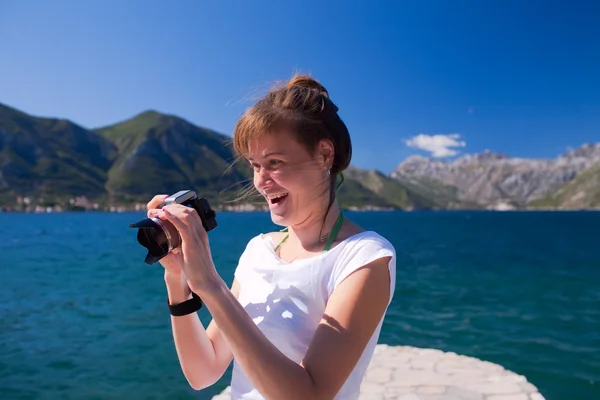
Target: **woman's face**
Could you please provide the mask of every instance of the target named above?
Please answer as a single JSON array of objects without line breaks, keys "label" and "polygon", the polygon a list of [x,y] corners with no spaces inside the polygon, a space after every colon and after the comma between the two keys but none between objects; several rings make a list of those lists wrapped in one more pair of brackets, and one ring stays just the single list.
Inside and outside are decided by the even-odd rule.
[{"label": "woman's face", "polygon": [[313,215],[319,215],[322,208],[328,205],[328,197],[329,179],[325,172],[333,155],[333,150],[328,143],[321,143],[313,155],[286,130],[263,135],[249,143],[249,150],[248,159],[254,171],[254,186],[267,199],[273,222],[283,226],[297,225],[307,220]]}]

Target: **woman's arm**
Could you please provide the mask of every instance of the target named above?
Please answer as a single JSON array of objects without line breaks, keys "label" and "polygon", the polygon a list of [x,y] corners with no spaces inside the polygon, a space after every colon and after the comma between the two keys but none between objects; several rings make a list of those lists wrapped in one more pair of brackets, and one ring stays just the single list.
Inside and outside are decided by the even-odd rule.
[{"label": "woman's arm", "polygon": [[353,369],[384,313],[390,298],[390,278],[388,266],[391,257],[382,257],[354,271],[337,286],[329,299],[323,316],[303,361],[298,364],[281,353],[263,334],[217,273],[212,258],[208,236],[196,211],[182,205],[167,205],[161,209],[158,215],[174,224],[182,238],[181,252],[183,259],[182,267],[191,289],[202,298],[235,358],[254,385],[268,399],[330,399],[335,396]]},{"label": "woman's arm", "polygon": [[[171,316],[172,332],[177,353],[182,370],[189,384],[197,390],[210,386],[220,379],[231,362],[233,356],[228,344],[225,340],[214,320],[210,322],[206,330],[205,329],[196,313],[183,316]],[[165,280],[169,300],[171,304],[180,303],[192,297],[186,279],[179,276],[170,274],[166,270]],[[232,297],[236,298],[239,290],[238,282],[234,280],[230,293]]]},{"label": "woman's arm", "polygon": [[214,285],[202,285],[202,290],[197,292],[211,313],[236,360],[261,394],[268,399],[331,399],[337,394],[356,364],[386,309],[390,294],[389,257],[383,257],[353,272],[339,284],[330,297],[325,312],[303,361],[299,364],[286,357],[266,338],[234,296],[219,278]]}]

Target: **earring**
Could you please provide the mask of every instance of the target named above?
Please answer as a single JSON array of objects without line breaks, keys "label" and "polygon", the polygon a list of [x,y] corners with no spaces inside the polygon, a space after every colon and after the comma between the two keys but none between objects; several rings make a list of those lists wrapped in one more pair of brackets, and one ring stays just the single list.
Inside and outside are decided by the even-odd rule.
[{"label": "earring", "polygon": [[328,178],[330,175],[330,168],[327,168],[326,173]]}]

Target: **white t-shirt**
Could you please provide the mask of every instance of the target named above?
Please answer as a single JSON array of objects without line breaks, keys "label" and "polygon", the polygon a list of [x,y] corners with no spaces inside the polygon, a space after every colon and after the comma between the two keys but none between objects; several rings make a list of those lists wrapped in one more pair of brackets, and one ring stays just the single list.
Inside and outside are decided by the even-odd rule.
[{"label": "white t-shirt", "polygon": [[[274,243],[269,235],[258,235],[249,242],[240,259],[235,275],[240,285],[239,301],[266,337],[286,356],[297,363],[301,362],[325,310],[328,299],[338,284],[351,273],[362,266],[381,257],[392,256],[388,266],[390,277],[390,303],[393,296],[396,278],[396,255],[394,247],[383,237],[372,231],[365,231],[350,237],[335,246],[327,252],[309,258],[296,260],[288,263],[279,258],[274,250]],[[383,320],[382,318],[357,364],[335,399],[358,399],[362,378],[369,364],[378,340]],[[232,399],[264,399],[244,373],[238,363],[234,360],[231,384]]]}]

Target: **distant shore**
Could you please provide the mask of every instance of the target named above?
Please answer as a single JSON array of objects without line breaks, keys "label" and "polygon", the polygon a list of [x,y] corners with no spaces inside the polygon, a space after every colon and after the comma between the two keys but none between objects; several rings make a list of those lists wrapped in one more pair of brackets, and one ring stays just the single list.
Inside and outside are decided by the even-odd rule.
[{"label": "distant shore", "polygon": [[[113,213],[134,212],[141,212],[146,210],[146,205],[136,205],[135,207],[127,206],[96,207],[94,208],[75,208],[47,207],[39,206],[27,208],[4,207],[0,206],[0,212],[11,213],[19,212],[20,213],[52,213],[75,212],[109,212]],[[216,212],[234,212],[238,213],[255,212],[268,212],[268,207],[255,207],[242,206],[238,207],[212,207]],[[365,206],[363,207],[344,207],[345,210],[358,212],[385,211],[409,211],[396,208],[391,208],[371,206]]]},{"label": "distant shore", "polygon": [[[342,207],[343,210],[353,212],[404,212],[408,213],[421,212],[431,213],[442,212],[482,212],[505,213],[542,212],[568,213],[581,212],[600,212],[600,208],[580,209],[560,209],[542,208],[520,209],[505,210],[487,209],[420,209],[408,210],[397,208],[367,207],[362,208],[358,207]],[[142,212],[147,209],[145,208],[114,207],[93,209],[67,209],[48,207],[38,207],[31,209],[19,209],[0,206],[0,213],[44,214],[69,213],[117,213]],[[242,213],[267,213],[269,208],[242,209],[244,208],[220,208],[214,207],[215,212]]]},{"label": "distant shore", "polygon": [[[117,213],[128,212],[140,212],[146,210],[146,203],[140,202],[104,202],[87,199],[84,195],[68,199],[64,199],[54,202],[45,202],[41,199],[18,196],[16,203],[0,204],[0,212],[45,213],[78,212],[113,212]],[[498,205],[479,208],[406,208],[387,206],[379,206],[366,204],[362,205],[350,205],[341,203],[341,208],[348,211],[359,212],[386,212],[397,211],[404,212],[427,211],[434,212],[438,211],[447,212],[481,212],[485,211],[504,212],[553,211],[600,211],[600,208],[574,209],[562,209],[547,207],[518,207],[510,206],[504,203]],[[255,204],[248,203],[233,205],[227,205],[217,202],[210,205],[216,212],[268,212],[268,205],[259,203]]]}]

